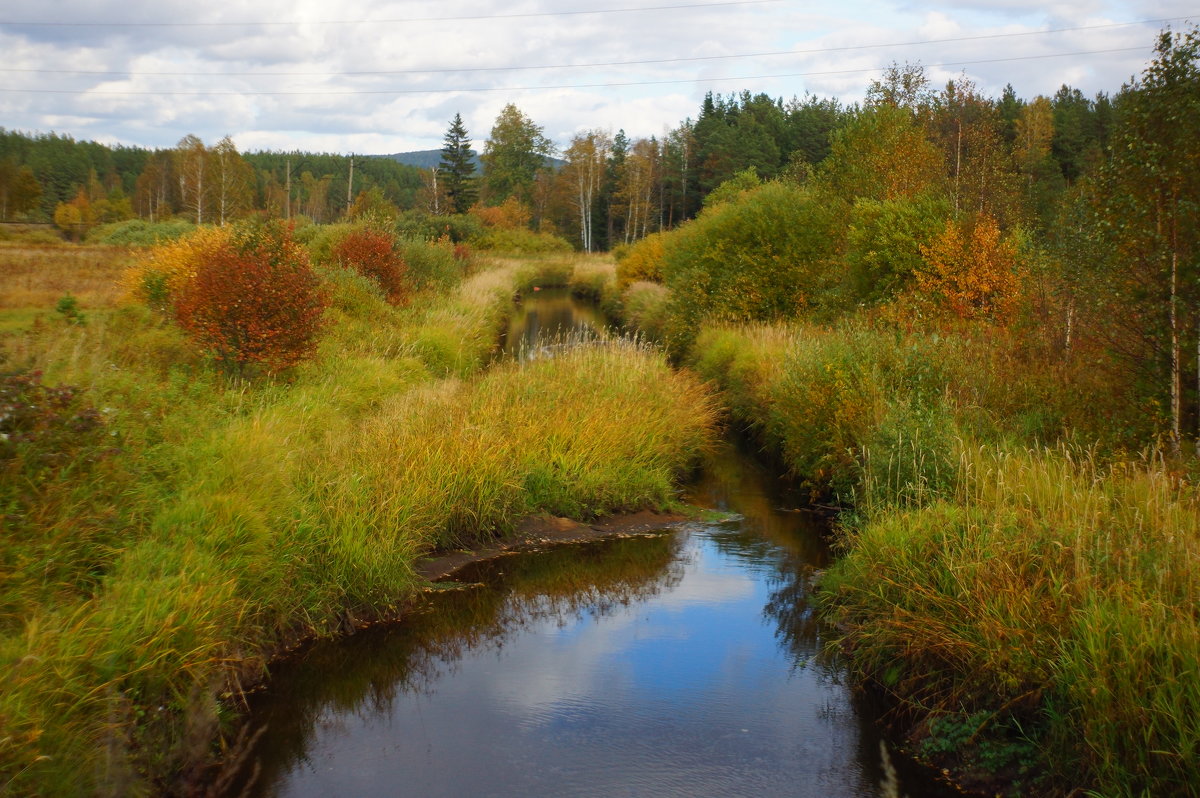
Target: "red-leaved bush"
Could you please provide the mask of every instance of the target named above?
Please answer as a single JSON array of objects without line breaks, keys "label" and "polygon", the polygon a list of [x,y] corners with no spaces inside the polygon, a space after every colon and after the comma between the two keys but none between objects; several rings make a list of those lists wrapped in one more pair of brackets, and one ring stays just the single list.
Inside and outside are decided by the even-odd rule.
[{"label": "red-leaved bush", "polygon": [[307,251],[293,240],[291,227],[278,221],[238,227],[227,242],[213,250],[197,267],[195,274],[178,292],[174,304],[178,325],[232,373],[243,374],[248,366],[260,366],[270,374],[292,366],[313,354],[329,300],[308,260]]},{"label": "red-leaved bush", "polygon": [[350,232],[333,247],[332,256],[339,263],[377,281],[391,304],[398,305],[407,301],[409,290],[406,263],[396,248],[396,238],[390,233],[368,227],[361,227]]}]

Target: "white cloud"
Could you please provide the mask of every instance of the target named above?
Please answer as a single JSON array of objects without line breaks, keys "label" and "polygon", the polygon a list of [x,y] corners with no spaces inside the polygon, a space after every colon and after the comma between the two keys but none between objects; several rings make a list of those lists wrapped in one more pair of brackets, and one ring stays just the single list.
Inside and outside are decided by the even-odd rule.
[{"label": "white cloud", "polygon": [[[435,22],[428,18],[581,10],[591,5],[581,0],[528,0],[515,4],[348,0],[332,6],[322,0],[261,0],[208,7],[172,0],[60,0],[50,11],[41,0],[9,0],[0,16],[0,47],[6,54],[0,104],[7,127],[167,147],[189,132],[211,141],[231,132],[241,148],[390,152],[438,147],[450,117],[461,111],[478,149],[503,105],[513,101],[561,146],[582,128],[623,128],[632,136],[658,135],[696,113],[705,92],[752,91],[787,97],[807,91],[852,102],[861,99],[874,70],[895,61],[925,63],[935,87],[964,70],[987,92],[995,95],[1009,82],[1023,97],[1052,93],[1064,82],[1090,93],[1116,91],[1150,56],[1157,24],[917,45],[900,43],[1104,24],[1187,14],[1184,0],[1093,0],[1045,5],[1027,0],[969,0],[965,3],[855,0],[809,13],[785,2],[699,9]],[[935,66],[1136,46],[1136,52]],[[147,27],[12,24],[19,21],[185,23]],[[716,56],[869,45],[893,46],[720,60]],[[123,72],[129,75],[66,74],[62,70]],[[620,61],[663,61],[616,66]]]}]

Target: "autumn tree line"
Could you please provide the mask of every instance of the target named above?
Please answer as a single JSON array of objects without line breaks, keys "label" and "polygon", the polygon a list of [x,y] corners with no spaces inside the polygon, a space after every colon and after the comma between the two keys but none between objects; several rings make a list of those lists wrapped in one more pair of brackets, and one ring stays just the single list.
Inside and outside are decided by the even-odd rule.
[{"label": "autumn tree line", "polygon": [[[650,191],[651,222],[633,237],[651,233],[617,256],[624,282],[663,283],[669,298],[660,326],[675,351],[686,352],[705,323],[798,320],[827,325],[849,319],[886,319],[903,329],[945,333],[967,330],[980,355],[1004,352],[1014,376],[1048,369],[1033,426],[1043,439],[1067,428],[1136,449],[1156,441],[1177,454],[1200,444],[1200,146],[1200,32],[1161,33],[1150,65],[1117,93],[1089,98],[1065,86],[1052,96],[1019,101],[1010,88],[994,99],[964,76],[935,89],[919,66],[895,66],[871,84],[861,105],[820,116],[827,132],[786,142],[789,107],[743,94],[739,99],[708,98],[697,121],[674,132],[659,150],[661,164],[671,166],[671,141],[685,141],[695,170],[679,171],[676,184],[654,183]],[[685,191],[700,203],[691,222],[668,229]],[[813,115],[815,101],[790,106]],[[1073,386],[1068,392],[1049,387],[1056,379]]]},{"label": "autumn tree line", "polygon": [[[873,109],[873,101],[849,105],[809,94],[787,100],[747,92],[706,96],[695,117],[658,136],[631,139],[621,130],[586,129],[558,149],[544,134],[544,129],[511,103],[501,112],[477,153],[460,116],[450,122],[441,165],[424,171],[386,158],[294,152],[238,152],[230,137],[208,144],[188,134],[174,148],[154,150],[76,141],[69,136],[0,130],[0,221],[55,221],[77,233],[99,224],[136,218],[154,221],[180,216],[197,223],[220,223],[251,214],[326,223],[373,206],[391,213],[462,214],[475,205],[498,206],[508,201],[521,203],[533,228],[562,236],[584,251],[603,251],[676,226],[698,214],[708,193],[736,174],[752,168],[761,179],[803,175],[828,157],[835,133]],[[972,115],[965,137],[995,137],[994,169],[1026,180],[1026,203],[1042,221],[1050,218],[1054,197],[1088,171],[1105,150],[1122,95],[1088,97],[1065,85],[1052,98],[1018,99],[1010,86],[1000,99],[984,98],[966,79],[952,82],[943,90],[901,100],[922,104],[926,131],[949,153],[949,130]],[[978,141],[963,140],[960,149],[980,146]]]},{"label": "autumn tree line", "polygon": [[[57,135],[0,131],[0,216],[51,221],[76,234],[94,225],[136,217],[220,224],[249,215],[325,223],[362,215],[395,220],[404,233],[471,239],[482,227],[528,230],[586,252],[622,248],[702,219],[721,203],[766,184],[803,187],[808,209],[774,236],[796,240],[797,251],[781,249],[783,283],[753,287],[754,254],[740,273],[723,275],[734,291],[713,290],[688,306],[689,312],[718,303],[731,318],[785,315],[802,306],[815,313],[880,306],[913,289],[962,317],[1000,318],[1036,304],[1046,344],[1069,357],[1101,350],[1133,403],[1121,416],[1161,420],[1175,446],[1200,430],[1200,271],[1196,251],[1200,174],[1197,140],[1196,36],[1163,32],[1150,67],[1115,93],[1090,97],[1066,85],[1052,95],[1021,99],[1009,85],[999,97],[988,96],[966,75],[934,88],[920,66],[893,65],[855,105],[808,95],[786,101],[761,94],[706,95],[696,115],[658,136],[630,139],[622,130],[583,129],[558,149],[539,125],[511,103],[502,110],[478,150],[460,116],[450,121],[437,167],[421,170],[387,158],[275,152],[239,153],[229,137],[210,145],[189,134],[170,150],[111,147]],[[633,255],[635,262],[662,245],[654,240]],[[520,244],[510,236],[491,248]]]},{"label": "autumn tree line", "polygon": [[302,152],[238,152],[230,137],[208,144],[192,134],[182,138],[174,148],[153,150],[126,146],[108,146],[54,133],[35,134],[0,129],[0,221],[58,222],[63,227],[81,233],[96,225],[136,218],[155,222],[178,216],[199,224],[220,224],[254,214],[274,218],[304,218],[321,224],[342,219],[357,200],[411,208],[422,184],[420,170],[389,159]]}]

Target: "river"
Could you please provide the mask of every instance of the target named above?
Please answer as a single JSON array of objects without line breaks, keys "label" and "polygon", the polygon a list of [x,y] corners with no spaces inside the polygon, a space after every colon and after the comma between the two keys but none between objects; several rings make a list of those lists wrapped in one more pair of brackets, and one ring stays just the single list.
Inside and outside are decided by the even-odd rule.
[{"label": "river", "polygon": [[[830,559],[821,521],[804,511],[779,481],[739,447],[729,442],[711,457],[689,492],[690,502],[713,511],[712,518],[636,537],[509,555],[459,571],[453,583],[428,592],[404,621],[335,641],[317,643],[273,668],[269,687],[251,698],[250,728],[263,730],[234,788],[239,791],[253,772],[252,796],[287,798],[346,796],[803,796],[834,798],[884,795],[880,739],[872,713],[845,683],[835,659],[823,655],[824,631],[808,602],[814,578]],[[529,318],[543,330],[595,325],[597,316],[578,312],[563,292],[545,291],[526,298],[520,310],[525,322],[509,330],[509,347],[527,352],[538,350],[538,340],[527,335]],[[914,798],[945,793],[899,760],[901,790]]]}]

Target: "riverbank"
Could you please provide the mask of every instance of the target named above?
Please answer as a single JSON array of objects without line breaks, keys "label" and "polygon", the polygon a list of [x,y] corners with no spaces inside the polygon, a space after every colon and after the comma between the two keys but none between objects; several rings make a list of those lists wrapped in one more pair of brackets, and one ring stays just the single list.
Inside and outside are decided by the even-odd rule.
[{"label": "riverbank", "polygon": [[792,325],[705,328],[691,353],[698,372],[719,384],[736,420],[752,428],[769,449],[817,495],[844,506],[839,535],[843,556],[823,575],[819,600],[857,677],[881,688],[897,706],[893,713],[915,754],[949,771],[964,786],[1011,795],[1056,795],[1084,789],[1115,796],[1189,794],[1200,749],[1200,687],[1192,677],[1200,667],[1200,629],[1194,613],[1200,590],[1200,500],[1189,480],[1161,460],[1137,460],[1064,444],[1048,447],[1024,443],[1019,428],[1051,406],[1017,385],[990,392],[979,381],[995,377],[972,366],[967,342],[853,326],[832,329]]},{"label": "riverbank", "polygon": [[[515,288],[532,266],[481,267],[448,295],[421,294],[405,308],[386,304],[379,291],[358,275],[333,269],[322,276],[333,302],[317,358],[280,379],[246,383],[213,375],[172,326],[142,307],[84,305],[85,325],[44,311],[39,321],[4,340],[10,367],[41,372],[33,391],[74,385],[72,411],[97,423],[41,440],[68,469],[29,475],[35,491],[24,515],[7,517],[2,658],[9,671],[1,702],[0,778],[10,793],[61,796],[167,791],[208,762],[242,687],[260,677],[269,656],[303,638],[328,635],[394,614],[423,583],[414,563],[428,551],[510,533],[530,514],[594,518],[610,513],[674,505],[676,482],[711,438],[716,405],[697,379],[672,371],[661,354],[631,342],[596,343],[548,360],[497,363],[483,372]],[[115,255],[107,277],[120,279]]]},{"label": "riverbank", "polygon": [[586,523],[569,518],[552,516],[543,514],[527,517],[516,524],[513,531],[500,540],[486,541],[482,545],[467,551],[456,551],[441,553],[419,561],[416,566],[417,575],[431,583],[448,579],[466,566],[509,554],[540,550],[545,547],[583,543],[612,538],[625,538],[673,530],[689,520],[692,516],[678,513],[643,510],[637,512],[605,516],[592,523]]}]

